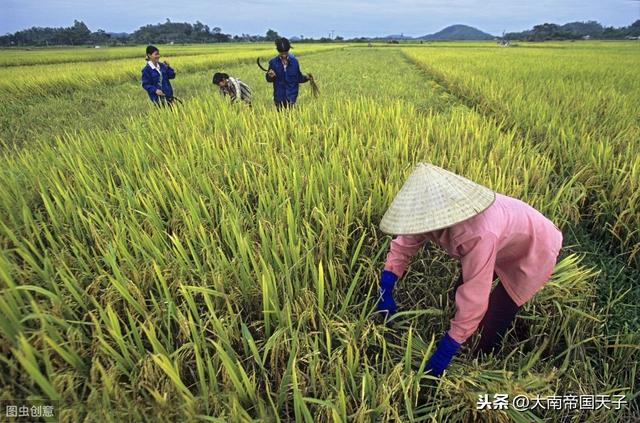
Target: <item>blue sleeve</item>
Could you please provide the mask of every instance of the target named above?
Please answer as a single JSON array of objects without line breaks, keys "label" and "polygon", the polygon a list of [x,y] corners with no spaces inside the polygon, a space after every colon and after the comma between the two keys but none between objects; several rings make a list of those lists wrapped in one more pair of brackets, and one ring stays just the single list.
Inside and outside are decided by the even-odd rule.
[{"label": "blue sleeve", "polygon": [[[267,82],[272,83],[274,82],[277,77],[277,75],[274,77],[269,77],[267,73],[265,73],[265,78]],[[273,70],[275,71],[273,63],[274,59],[271,59],[268,63],[268,70]]]},{"label": "blue sleeve", "polygon": [[309,80],[308,76],[302,74],[300,70],[298,70],[298,82],[300,83],[304,83],[309,81]]},{"label": "blue sleeve", "polygon": [[176,75],[175,70],[169,66],[168,65],[164,65],[166,66],[166,74],[168,79],[174,79]]},{"label": "blue sleeve", "polygon": [[298,83],[305,83],[305,82],[309,81],[309,78],[301,73],[299,62],[296,61],[296,63],[298,70]]},{"label": "blue sleeve", "polygon": [[148,67],[144,67],[142,71],[142,87],[148,92],[152,94],[156,92],[156,87],[153,82],[153,80],[150,74],[147,70]]}]

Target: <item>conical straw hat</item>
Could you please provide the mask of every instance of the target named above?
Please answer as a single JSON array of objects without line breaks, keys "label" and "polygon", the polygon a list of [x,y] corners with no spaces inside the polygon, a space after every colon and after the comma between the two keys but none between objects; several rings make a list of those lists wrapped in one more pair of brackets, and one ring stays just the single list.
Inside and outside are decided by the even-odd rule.
[{"label": "conical straw hat", "polygon": [[384,215],[380,224],[381,231],[391,234],[402,235],[419,234],[445,228],[468,219],[480,213],[492,204],[495,199],[495,193],[491,190],[475,183],[465,178],[430,164],[419,163],[407,180]]}]

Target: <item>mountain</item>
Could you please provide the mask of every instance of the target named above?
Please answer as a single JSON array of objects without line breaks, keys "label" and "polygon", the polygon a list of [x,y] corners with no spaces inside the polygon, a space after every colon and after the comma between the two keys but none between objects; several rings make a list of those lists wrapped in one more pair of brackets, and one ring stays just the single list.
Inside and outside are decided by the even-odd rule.
[{"label": "mountain", "polygon": [[413,37],[405,36],[402,34],[392,34],[394,35],[389,35],[385,37],[383,37],[384,39],[395,40],[409,40]]},{"label": "mountain", "polygon": [[420,40],[494,40],[494,36],[469,26],[460,24],[458,25],[454,25],[447,27],[440,31],[434,34],[431,34],[416,38]]}]

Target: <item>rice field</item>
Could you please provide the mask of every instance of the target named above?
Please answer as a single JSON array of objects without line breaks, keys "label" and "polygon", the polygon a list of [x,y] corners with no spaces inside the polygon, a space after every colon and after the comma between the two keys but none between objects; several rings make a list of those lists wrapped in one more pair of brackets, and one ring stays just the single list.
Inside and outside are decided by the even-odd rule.
[{"label": "rice field", "polygon": [[[316,99],[304,84],[295,110],[280,114],[272,105],[271,88],[254,62],[274,55],[271,44],[212,46],[158,46],[177,72],[173,91],[185,102],[175,110],[152,108],[137,79],[144,62],[132,48],[112,49],[100,57],[77,50],[2,51],[0,93],[10,101],[0,104],[0,217],[0,399],[28,398],[56,402],[63,422],[249,421],[574,422],[628,422],[640,419],[640,296],[638,260],[640,251],[640,124],[637,44],[623,42],[533,43],[505,49],[490,43],[435,43],[389,46],[297,44],[302,71],[314,73],[322,95]],[[450,294],[460,268],[442,251],[431,247],[419,253],[396,289],[401,313],[392,329],[373,320],[379,279],[390,238],[377,229],[382,215],[417,161],[428,161],[534,205],[563,229],[565,244],[551,281],[522,310],[500,353],[483,360],[473,358],[466,344],[440,380],[424,374],[424,366],[455,310]],[[479,395],[502,394],[544,398],[569,395],[622,395],[625,403],[620,409],[478,410]],[[253,88],[253,108],[221,99],[210,78],[215,70],[239,77]]]}]

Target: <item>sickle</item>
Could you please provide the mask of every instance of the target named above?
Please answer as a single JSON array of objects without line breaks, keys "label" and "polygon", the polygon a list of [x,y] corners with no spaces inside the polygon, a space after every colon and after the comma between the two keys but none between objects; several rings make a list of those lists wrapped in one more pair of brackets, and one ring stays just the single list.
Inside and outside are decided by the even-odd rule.
[{"label": "sickle", "polygon": [[268,72],[268,69],[266,69],[262,66],[260,62],[260,58],[256,58],[258,59],[256,60],[257,64],[264,72]]}]

